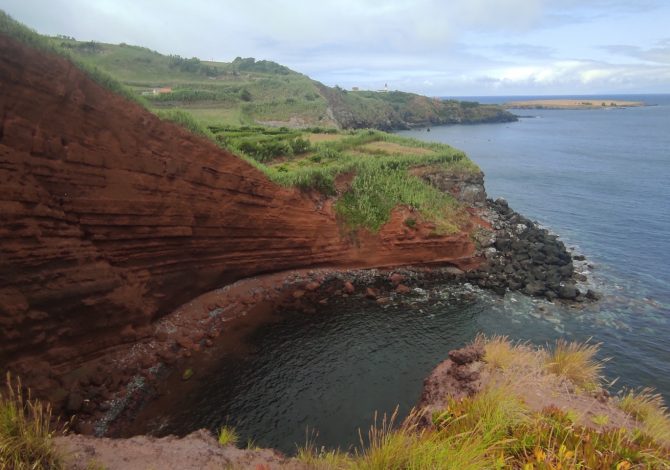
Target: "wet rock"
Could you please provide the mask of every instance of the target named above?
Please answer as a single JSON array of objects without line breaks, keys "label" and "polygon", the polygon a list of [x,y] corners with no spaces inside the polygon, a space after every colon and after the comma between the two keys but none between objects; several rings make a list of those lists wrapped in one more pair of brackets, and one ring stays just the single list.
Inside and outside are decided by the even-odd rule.
[{"label": "wet rock", "polygon": [[533,281],[525,285],[523,290],[525,294],[532,296],[540,296],[546,292],[546,287],[544,283],[540,281]]},{"label": "wet rock", "polygon": [[602,294],[593,290],[589,289],[588,289],[585,297],[591,300],[599,300],[602,298]]},{"label": "wet rock", "polygon": [[568,300],[572,300],[576,299],[579,294],[579,291],[574,284],[565,284],[560,287],[558,293],[559,297]]},{"label": "wet rock", "polygon": [[491,288],[494,292],[495,293],[500,296],[504,296],[506,293],[507,292],[507,288],[503,285],[493,285]]},{"label": "wet rock", "polygon": [[553,301],[558,298],[558,294],[552,290],[547,290],[545,293],[545,298],[549,301]]}]

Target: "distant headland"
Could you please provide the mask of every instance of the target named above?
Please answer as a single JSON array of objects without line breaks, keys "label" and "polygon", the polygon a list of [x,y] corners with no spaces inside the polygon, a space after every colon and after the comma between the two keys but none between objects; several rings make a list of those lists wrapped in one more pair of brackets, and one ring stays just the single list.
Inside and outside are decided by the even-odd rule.
[{"label": "distant headland", "polygon": [[514,101],[508,102],[503,105],[505,108],[528,109],[588,109],[611,108],[641,107],[646,105],[644,102],[638,101],[613,100],[609,99],[543,99],[541,100],[532,100]]}]

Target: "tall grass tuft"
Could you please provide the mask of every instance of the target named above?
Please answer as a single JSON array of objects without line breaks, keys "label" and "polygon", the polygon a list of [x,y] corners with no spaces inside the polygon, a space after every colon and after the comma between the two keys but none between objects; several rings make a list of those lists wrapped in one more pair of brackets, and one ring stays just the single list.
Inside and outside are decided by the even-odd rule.
[{"label": "tall grass tuft", "polygon": [[476,343],[481,344],[484,349],[484,360],[491,368],[504,370],[511,368],[518,368],[527,371],[537,368],[542,370],[542,365],[546,354],[544,350],[533,348],[525,343],[521,343],[513,344],[507,336],[495,335],[488,338],[483,335],[478,335],[475,340]]},{"label": "tall grass tuft", "polygon": [[546,367],[549,372],[566,378],[572,381],[577,386],[587,389],[591,389],[595,388],[600,384],[602,379],[601,374],[603,367],[603,362],[596,359],[596,356],[599,350],[599,344],[594,344],[574,342],[568,342],[563,339],[557,340],[554,348],[550,353],[546,360]]},{"label": "tall grass tuft", "polygon": [[637,391],[630,390],[623,395],[618,402],[619,408],[633,417],[640,425],[640,430],[657,441],[667,446],[670,446],[670,416],[661,395],[649,388],[645,388]]},{"label": "tall grass tuft", "polygon": [[0,393],[0,468],[17,470],[58,469],[65,468],[53,445],[53,432],[51,426],[52,411],[49,404],[45,405],[40,401],[31,399],[30,394],[24,397],[20,380],[13,381],[8,372],[6,379],[6,389],[5,394]]},{"label": "tall grass tuft", "polygon": [[230,426],[224,426],[220,428],[218,435],[218,443],[223,446],[230,445],[236,446],[239,440],[239,436],[234,428]]},{"label": "tall grass tuft", "polygon": [[422,428],[420,424],[420,413],[415,409],[399,428],[393,425],[397,416],[397,411],[390,417],[384,416],[378,425],[376,417],[365,438],[360,434],[362,451],[357,452],[350,468],[371,470],[402,469],[486,469],[492,444],[481,434],[473,430],[463,433],[452,433],[434,429]]}]

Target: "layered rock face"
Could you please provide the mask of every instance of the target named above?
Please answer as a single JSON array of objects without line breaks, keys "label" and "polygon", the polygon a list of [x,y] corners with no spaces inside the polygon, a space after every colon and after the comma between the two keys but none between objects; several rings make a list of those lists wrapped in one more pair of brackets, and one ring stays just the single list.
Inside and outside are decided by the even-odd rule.
[{"label": "layered rock face", "polygon": [[353,241],[342,234],[331,208],[318,206],[308,195],[271,184],[261,173],[233,155],[175,125],[164,122],[137,105],[102,88],[65,59],[40,52],[0,35],[0,332],[0,367],[29,362],[33,374],[66,368],[123,344],[131,344],[148,333],[150,323],[193,297],[234,280],[255,274],[311,266],[365,267],[432,261],[470,262],[475,249],[467,231],[451,237],[409,237],[401,220],[393,220],[377,235],[368,234]]},{"label": "layered rock face", "polygon": [[465,172],[463,173],[446,173],[441,168],[437,167],[426,166],[413,169],[412,173],[443,192],[451,194],[460,201],[472,206],[481,208],[485,207],[487,196],[484,184],[484,176],[482,172],[474,173]]}]

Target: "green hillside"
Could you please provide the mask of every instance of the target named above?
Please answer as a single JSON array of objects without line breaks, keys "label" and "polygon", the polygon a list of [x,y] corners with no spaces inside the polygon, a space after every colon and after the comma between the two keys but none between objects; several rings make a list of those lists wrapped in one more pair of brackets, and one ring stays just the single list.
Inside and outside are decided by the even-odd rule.
[{"label": "green hillside", "polygon": [[[77,59],[110,74],[139,95],[143,95],[154,110],[177,108],[185,110],[207,125],[252,125],[283,126],[295,128],[314,126],[350,129],[355,128],[399,129],[418,126],[459,123],[502,122],[516,120],[515,116],[497,106],[451,100],[444,101],[404,92],[347,91],[337,87],[329,87],[274,62],[249,58],[237,58],[231,63],[203,61],[196,58],[187,59],[174,55],[163,55],[146,48],[124,44],[114,45],[95,42],[81,42],[63,36],[50,39],[54,45],[66,50]],[[160,89],[171,92],[153,94]]]}]

